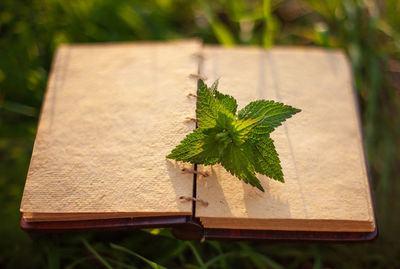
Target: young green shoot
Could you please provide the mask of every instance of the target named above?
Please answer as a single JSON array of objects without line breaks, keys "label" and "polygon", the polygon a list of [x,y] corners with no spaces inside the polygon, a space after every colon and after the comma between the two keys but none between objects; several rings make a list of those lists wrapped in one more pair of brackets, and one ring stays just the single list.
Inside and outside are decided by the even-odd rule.
[{"label": "young green shoot", "polygon": [[259,100],[251,102],[237,112],[237,102],[235,98],[227,94],[223,94],[217,90],[218,80],[209,88],[202,80],[199,80],[199,88],[197,92],[197,105],[196,112],[198,128],[184,138],[181,142],[167,157],[174,160],[205,165],[211,165],[220,164],[230,173],[243,181],[264,191],[255,173],[265,175],[272,179],[285,182],[279,157],[270,134],[278,126],[287,119],[302,110],[270,100]]}]

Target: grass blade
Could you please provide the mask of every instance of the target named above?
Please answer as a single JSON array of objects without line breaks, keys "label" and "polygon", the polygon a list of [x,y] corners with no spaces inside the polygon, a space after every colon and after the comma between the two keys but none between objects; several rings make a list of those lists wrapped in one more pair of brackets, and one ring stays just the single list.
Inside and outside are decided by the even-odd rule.
[{"label": "grass blade", "polygon": [[206,17],[215,35],[219,42],[220,43],[225,46],[232,46],[236,44],[235,39],[234,37],[228,28],[217,18],[216,18],[207,2],[203,0],[200,1],[200,2],[203,8]]},{"label": "grass blade", "polygon": [[81,239],[81,240],[87,249],[103,264],[106,268],[111,269],[113,268],[97,251],[88,243],[86,239]]},{"label": "grass blade", "polygon": [[[214,247],[219,253],[219,254],[223,254],[222,247],[221,249],[221,244],[219,242],[211,241],[206,241],[206,242]],[[227,264],[225,259],[222,259],[220,262],[220,267],[221,269],[225,269],[228,268]]]},{"label": "grass blade", "polygon": [[197,261],[200,266],[204,266],[204,262],[201,257],[194,245],[190,242],[189,241],[187,242],[186,243],[192,251]]},{"label": "grass blade", "polygon": [[229,258],[232,257],[237,258],[241,257],[242,258],[249,257],[253,257],[267,265],[271,268],[276,269],[282,269],[284,268],[271,259],[259,253],[253,251],[249,251],[243,250],[245,251],[233,251],[222,254],[217,256],[210,260],[202,266],[202,269],[203,269],[207,268],[223,259]]},{"label": "grass blade", "polygon": [[167,269],[167,268],[152,261],[134,252],[133,251],[122,246],[111,243],[110,242],[110,246],[115,249],[129,254],[138,258],[145,262],[150,266],[155,269]]},{"label": "grass blade", "polygon": [[84,258],[77,259],[73,262],[64,268],[67,269],[72,269],[76,267],[78,265],[84,262],[95,258],[91,256],[85,256],[87,257],[82,257]]},{"label": "grass blade", "polygon": [[164,264],[177,257],[179,257],[179,254],[180,256],[182,252],[186,250],[187,246],[188,245],[183,242],[179,241],[177,244],[177,247],[172,251],[163,257],[160,258],[159,262],[163,264]]},{"label": "grass blade", "polygon": [[275,26],[274,18],[272,17],[271,4],[271,0],[264,0],[263,3],[264,26],[263,41],[263,45],[266,49],[272,46],[274,42],[274,38]]}]

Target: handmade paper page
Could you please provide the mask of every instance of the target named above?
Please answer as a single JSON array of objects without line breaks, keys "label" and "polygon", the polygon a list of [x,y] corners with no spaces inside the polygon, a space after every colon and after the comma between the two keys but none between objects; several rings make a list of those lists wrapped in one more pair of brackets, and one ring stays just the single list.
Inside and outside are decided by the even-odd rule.
[{"label": "handmade paper page", "polygon": [[258,175],[265,192],[240,181],[219,165],[213,166],[199,166],[199,170],[209,173],[209,177],[202,177],[197,180],[197,198],[208,202],[208,207],[197,202],[196,213],[205,227],[220,228],[328,231],[373,231],[375,227],[370,192],[365,163],[357,108],[352,87],[352,80],[350,67],[344,54],[338,51],[318,49],[286,48],[276,48],[269,50],[254,48],[231,48],[207,47],[203,50],[204,60],[202,72],[208,79],[207,83],[212,83],[216,78],[220,78],[219,90],[236,98],[240,109],[250,102],[259,99],[274,100],[303,110],[275,129],[271,135],[280,158],[285,181],[283,183]]},{"label": "handmade paper page", "polygon": [[191,215],[192,207],[191,202],[183,203],[179,201],[180,196],[192,196],[193,174],[183,174],[180,168],[186,166],[166,159],[165,156],[189,133],[194,129],[195,123],[185,120],[189,116],[194,117],[196,99],[186,97],[196,88],[196,81],[188,76],[192,73],[197,73],[198,61],[193,55],[198,52],[201,44],[195,41],[185,42],[63,46],[58,50],[50,77],[25,188],[21,208],[26,220],[64,220],[139,216],[182,215]]}]

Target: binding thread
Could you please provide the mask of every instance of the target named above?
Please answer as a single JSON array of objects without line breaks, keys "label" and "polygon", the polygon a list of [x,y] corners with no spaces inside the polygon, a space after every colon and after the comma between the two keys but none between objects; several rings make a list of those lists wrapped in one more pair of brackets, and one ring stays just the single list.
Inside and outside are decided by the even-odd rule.
[{"label": "binding thread", "polygon": [[202,243],[204,243],[206,239],[205,234],[204,234],[200,241]]},{"label": "binding thread", "polygon": [[207,77],[203,76],[205,75],[197,74],[190,74],[189,77],[194,79],[198,80],[200,79],[204,81],[207,80]]},{"label": "binding thread", "polygon": [[206,207],[210,204],[208,202],[197,198],[186,196],[180,196],[179,198],[181,202],[187,202],[194,201]]},{"label": "binding thread", "polygon": [[190,117],[186,117],[185,119],[186,121],[190,121],[197,122],[197,119],[195,118]]},{"label": "binding thread", "polygon": [[202,61],[206,58],[205,57],[201,52],[196,52],[198,53],[193,53],[192,55],[199,60]]},{"label": "binding thread", "polygon": [[192,93],[190,93],[186,96],[188,97],[192,97],[197,98],[197,95]]},{"label": "binding thread", "polygon": [[192,169],[184,168],[183,168],[180,170],[184,173],[190,173],[194,174],[201,175],[204,177],[210,176],[209,175],[207,172],[203,172]]}]

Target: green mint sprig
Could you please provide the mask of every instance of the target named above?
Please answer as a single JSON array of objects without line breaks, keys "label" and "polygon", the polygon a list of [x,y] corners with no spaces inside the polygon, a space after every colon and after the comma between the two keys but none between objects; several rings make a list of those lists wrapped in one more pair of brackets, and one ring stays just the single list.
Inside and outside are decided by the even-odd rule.
[{"label": "green mint sprig", "polygon": [[232,96],[223,94],[217,90],[218,80],[209,88],[202,80],[199,80],[199,88],[197,92],[197,109],[196,109],[198,128],[184,138],[181,142],[167,157],[178,161],[208,165],[220,164],[233,175],[247,183],[264,191],[255,173],[259,173],[284,183],[282,170],[279,157],[271,138],[270,133],[284,121],[302,110],[284,104],[268,100],[258,100],[252,102],[237,112],[237,102]]}]

